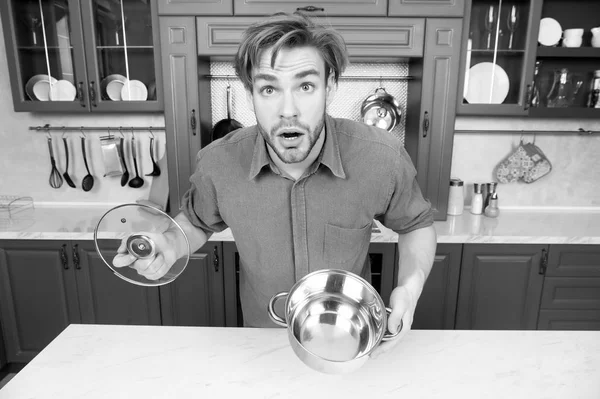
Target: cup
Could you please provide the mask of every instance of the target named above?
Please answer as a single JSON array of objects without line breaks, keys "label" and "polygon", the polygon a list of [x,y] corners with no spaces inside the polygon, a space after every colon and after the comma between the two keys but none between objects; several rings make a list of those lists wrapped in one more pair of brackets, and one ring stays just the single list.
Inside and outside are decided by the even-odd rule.
[{"label": "cup", "polygon": [[564,29],[563,34],[562,47],[580,47],[582,44],[582,37],[585,29],[579,28],[573,29]]},{"label": "cup", "polygon": [[591,43],[592,47],[600,47],[600,27],[596,27],[591,29],[592,36]]}]

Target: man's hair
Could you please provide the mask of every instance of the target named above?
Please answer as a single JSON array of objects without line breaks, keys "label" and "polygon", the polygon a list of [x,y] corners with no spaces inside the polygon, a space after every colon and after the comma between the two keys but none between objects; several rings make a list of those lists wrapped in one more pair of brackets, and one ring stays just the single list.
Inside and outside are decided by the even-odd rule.
[{"label": "man's hair", "polygon": [[256,23],[248,27],[244,34],[234,60],[235,71],[247,90],[252,91],[252,68],[258,65],[261,52],[266,49],[272,47],[271,67],[274,67],[279,51],[283,48],[290,48],[308,46],[316,48],[320,53],[325,63],[325,70],[327,75],[333,73],[335,83],[348,65],[348,59],[345,42],[341,35],[334,30],[315,23],[310,18],[299,12],[289,13],[278,12],[269,18]]}]

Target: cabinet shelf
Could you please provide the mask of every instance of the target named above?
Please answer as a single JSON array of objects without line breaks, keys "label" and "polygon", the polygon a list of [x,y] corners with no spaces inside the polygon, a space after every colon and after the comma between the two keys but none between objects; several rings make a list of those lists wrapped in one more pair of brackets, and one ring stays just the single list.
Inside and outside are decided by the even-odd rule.
[{"label": "cabinet shelf", "polygon": [[495,53],[499,55],[503,55],[504,56],[509,55],[522,56],[525,54],[525,50],[521,49],[506,49],[502,50],[484,49],[472,49],[471,52],[473,54],[488,55],[486,54],[492,55]]},{"label": "cabinet shelf", "polygon": [[[26,50],[39,51],[43,51],[46,49],[42,46],[22,46],[18,47],[18,50]],[[47,46],[46,48],[49,50],[72,50],[74,46]]]},{"label": "cabinet shelf", "polygon": [[537,52],[537,58],[562,58],[566,57],[571,58],[592,58],[596,57],[600,58],[600,48],[588,47],[571,48],[559,47],[538,47]]}]

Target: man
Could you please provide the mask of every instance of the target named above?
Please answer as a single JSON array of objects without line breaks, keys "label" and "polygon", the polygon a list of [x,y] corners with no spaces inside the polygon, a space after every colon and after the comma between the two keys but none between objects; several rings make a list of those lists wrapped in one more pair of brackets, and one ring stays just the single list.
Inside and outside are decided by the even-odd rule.
[{"label": "man", "polygon": [[[188,236],[192,252],[201,247],[213,233],[230,227],[240,254],[240,292],[245,326],[273,327],[266,310],[269,299],[277,292],[288,291],[296,281],[312,271],[327,268],[346,269],[370,280],[368,249],[373,218],[398,233],[400,256],[398,282],[390,297],[389,331],[395,333],[402,324],[401,338],[410,329],[416,305],[434,259],[436,240],[431,205],[423,198],[415,177],[416,172],[400,141],[388,132],[353,121],[331,118],[325,111],[333,97],[339,77],[347,65],[346,47],[341,36],[334,31],[319,26],[303,15],[279,13],[248,28],[235,58],[236,72],[246,88],[256,116],[257,125],[237,130],[203,148],[198,154],[196,171],[190,178],[192,186],[183,199],[181,212],[175,218]],[[160,253],[154,261],[135,261],[132,266],[149,279],[158,279],[167,272],[173,260],[185,254],[167,235],[158,245]],[[129,265],[134,259],[125,255],[114,261],[117,266]],[[374,355],[393,346],[398,339],[381,344]]]}]

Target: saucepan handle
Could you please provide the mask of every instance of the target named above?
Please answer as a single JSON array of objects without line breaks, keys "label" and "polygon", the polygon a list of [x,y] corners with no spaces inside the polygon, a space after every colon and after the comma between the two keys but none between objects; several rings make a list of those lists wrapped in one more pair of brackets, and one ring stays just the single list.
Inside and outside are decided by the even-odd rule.
[{"label": "saucepan handle", "polygon": [[[393,339],[399,335],[403,328],[403,324],[402,319],[399,327],[396,333],[392,334],[387,331],[386,332],[383,337],[382,340],[383,341],[387,341]],[[387,307],[386,306],[386,311],[388,318],[389,316],[390,313],[391,315],[392,309],[388,307]]]},{"label": "saucepan handle", "polygon": [[285,319],[278,315],[277,314],[274,307],[275,303],[278,299],[288,295],[288,292],[280,292],[272,297],[269,302],[268,307],[268,313],[273,322],[283,327],[287,327],[287,323],[286,323]]}]

